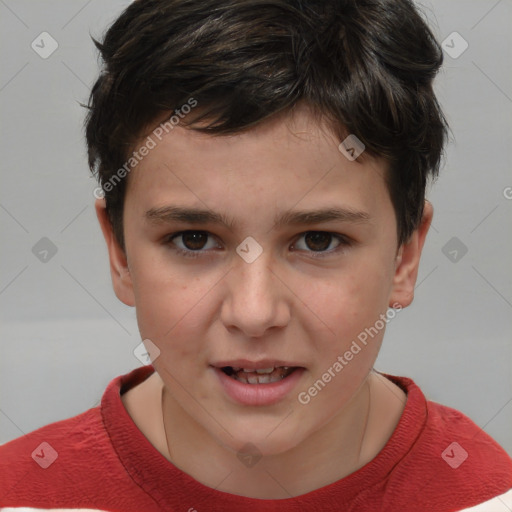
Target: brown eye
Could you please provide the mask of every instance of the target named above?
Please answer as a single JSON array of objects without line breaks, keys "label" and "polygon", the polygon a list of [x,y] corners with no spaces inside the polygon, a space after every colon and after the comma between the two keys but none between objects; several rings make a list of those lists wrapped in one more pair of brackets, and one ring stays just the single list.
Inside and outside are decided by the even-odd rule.
[{"label": "brown eye", "polygon": [[310,250],[317,251],[323,251],[327,250],[331,242],[333,237],[330,233],[320,232],[308,232],[305,236],[305,240],[306,244]]},{"label": "brown eye", "polygon": [[194,231],[196,232],[186,232],[181,235],[183,243],[186,249],[193,250],[199,250],[203,249],[208,239],[208,234],[204,232]]},{"label": "brown eye", "polygon": [[340,252],[350,247],[352,244],[350,239],[343,235],[328,232],[316,231],[311,231],[301,234],[298,240],[294,245],[293,249],[306,252],[313,257],[327,257]]},{"label": "brown eye", "polygon": [[197,255],[208,252],[209,249],[216,248],[217,246],[213,237],[210,233],[203,231],[198,231],[190,230],[172,234],[174,235],[168,237],[166,243],[173,246],[175,250],[181,254],[193,255]]}]

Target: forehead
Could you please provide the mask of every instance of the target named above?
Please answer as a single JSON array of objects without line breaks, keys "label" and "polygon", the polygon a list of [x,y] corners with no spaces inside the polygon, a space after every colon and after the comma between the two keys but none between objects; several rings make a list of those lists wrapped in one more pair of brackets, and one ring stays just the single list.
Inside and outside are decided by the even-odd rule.
[{"label": "forehead", "polygon": [[135,202],[141,210],[158,209],[178,200],[189,205],[202,206],[224,213],[244,213],[248,215],[256,211],[263,215],[262,208],[275,210],[281,207],[290,209],[293,205],[319,207],[322,202],[333,204],[336,200],[347,209],[362,211],[376,209],[389,201],[385,180],[386,161],[365,155],[351,162],[338,148],[341,141],[326,124],[320,122],[305,109],[299,109],[292,114],[278,116],[252,129],[232,135],[210,135],[177,125],[158,139],[153,132],[141,139],[138,148],[151,138],[154,146],[129,175],[127,201]]}]

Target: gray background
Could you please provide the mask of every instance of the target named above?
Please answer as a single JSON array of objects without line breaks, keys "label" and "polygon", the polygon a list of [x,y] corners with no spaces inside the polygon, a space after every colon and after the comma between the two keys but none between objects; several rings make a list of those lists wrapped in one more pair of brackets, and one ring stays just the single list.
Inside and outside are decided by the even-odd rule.
[{"label": "gray background", "polygon": [[[0,271],[0,308],[2,320],[0,368],[0,444],[51,422],[78,414],[98,403],[110,379],[141,364],[132,353],[140,341],[133,311],[118,301],[111,288],[107,253],[93,210],[95,182],[88,174],[82,128],[84,111],[77,102],[85,102],[98,70],[96,53],[88,33],[98,38],[129,1],[55,1],[0,0],[1,68],[0,86],[1,130],[1,169],[0,216],[2,245]],[[428,195],[435,208],[435,220],[424,251],[415,302],[390,323],[376,368],[386,372],[413,377],[429,398],[465,412],[512,455],[512,281],[511,262],[512,186],[510,146],[512,141],[511,0],[430,0],[421,4],[440,42],[456,30],[470,45],[457,59],[445,54],[445,65],[435,87],[456,139],[449,146],[440,178]],[[45,60],[30,47],[44,30],[58,42],[58,49]],[[58,250],[43,263],[32,250],[43,236],[49,238]],[[453,37],[446,40],[456,52],[462,47]]]}]

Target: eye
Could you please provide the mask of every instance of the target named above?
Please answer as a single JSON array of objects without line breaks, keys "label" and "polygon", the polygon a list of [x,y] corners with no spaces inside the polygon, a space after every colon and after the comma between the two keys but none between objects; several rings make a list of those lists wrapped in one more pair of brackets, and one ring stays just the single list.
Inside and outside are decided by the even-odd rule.
[{"label": "eye", "polygon": [[187,257],[197,257],[203,252],[213,248],[217,247],[219,246],[214,243],[212,247],[212,243],[208,244],[208,237],[212,238],[211,234],[205,231],[196,231],[190,230],[170,235],[167,239],[166,243],[174,245],[173,250]]},{"label": "eye", "polygon": [[[345,236],[333,233],[320,231],[310,231],[302,234],[299,240],[304,239],[306,248],[296,247],[301,244],[294,243],[294,248],[307,251],[314,257],[323,257],[342,250],[351,245],[350,242]],[[332,247],[334,241],[334,247]]]}]

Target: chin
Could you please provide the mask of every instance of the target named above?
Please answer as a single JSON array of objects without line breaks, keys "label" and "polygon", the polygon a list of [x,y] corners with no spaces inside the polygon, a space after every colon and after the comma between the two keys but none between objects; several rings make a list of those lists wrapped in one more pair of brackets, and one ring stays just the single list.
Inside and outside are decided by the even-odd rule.
[{"label": "chin", "polygon": [[246,453],[250,455],[269,456],[275,456],[280,455],[294,448],[304,440],[306,436],[305,432],[292,431],[281,426],[277,427],[281,420],[273,421],[267,421],[259,424],[237,429],[231,428],[229,431],[232,436],[223,431],[218,439],[221,445],[225,448],[237,454],[237,456],[242,456]]}]

